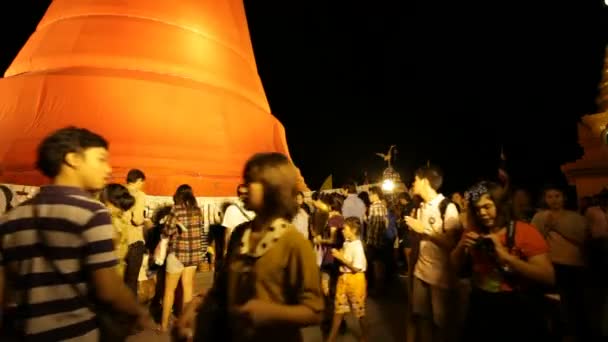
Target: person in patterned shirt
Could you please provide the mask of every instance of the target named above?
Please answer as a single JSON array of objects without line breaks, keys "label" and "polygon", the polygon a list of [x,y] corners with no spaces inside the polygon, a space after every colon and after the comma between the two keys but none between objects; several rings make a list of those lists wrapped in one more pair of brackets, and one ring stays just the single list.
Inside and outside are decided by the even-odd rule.
[{"label": "person in patterned shirt", "polygon": [[130,194],[127,188],[120,184],[113,183],[106,186],[100,194],[100,200],[108,209],[111,215],[112,221],[112,225],[114,229],[114,245],[118,261],[118,265],[117,270],[120,276],[124,277],[126,265],[125,259],[129,248],[128,237],[128,230],[132,228],[130,221],[125,214],[128,210],[132,208],[135,202],[135,198]]},{"label": "person in patterned shirt", "polygon": [[369,189],[369,195],[371,203],[369,210],[367,234],[365,240],[367,249],[366,253],[369,259],[373,277],[370,277],[370,283],[375,293],[381,293],[380,291],[384,285],[386,260],[391,257],[392,246],[388,245],[385,236],[386,230],[388,226],[388,210],[382,199],[383,194],[379,187],[375,186]]},{"label": "person in patterned shirt", "polygon": [[169,320],[174,301],[175,291],[181,278],[183,294],[182,300],[184,306],[192,300],[194,277],[198,265],[203,262],[206,253],[207,241],[203,227],[203,213],[198,205],[192,189],[189,185],[184,184],[179,186],[174,196],[174,205],[167,218],[166,223],[162,231],[162,236],[169,239],[166,263],[166,275],[161,326],[163,332],[168,330]]}]

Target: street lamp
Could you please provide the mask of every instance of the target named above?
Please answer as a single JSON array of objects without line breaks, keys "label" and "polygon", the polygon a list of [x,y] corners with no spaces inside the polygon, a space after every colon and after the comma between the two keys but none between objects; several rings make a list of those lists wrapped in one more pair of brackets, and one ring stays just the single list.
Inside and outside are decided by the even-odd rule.
[{"label": "street lamp", "polygon": [[390,166],[383,171],[382,184],[382,189],[385,193],[392,194],[396,190],[397,186],[401,183],[401,179],[399,173]]},{"label": "street lamp", "polygon": [[395,188],[395,184],[393,180],[391,179],[385,179],[382,184],[382,188],[383,192],[390,193],[392,193],[393,192]]},{"label": "street lamp", "polygon": [[403,190],[404,186],[402,182],[399,174],[392,166],[392,161],[394,156],[397,152],[396,145],[391,145],[387,153],[376,153],[379,157],[383,158],[384,161],[388,163],[388,167],[383,171],[382,182],[381,188],[384,193],[391,196],[397,191]]}]

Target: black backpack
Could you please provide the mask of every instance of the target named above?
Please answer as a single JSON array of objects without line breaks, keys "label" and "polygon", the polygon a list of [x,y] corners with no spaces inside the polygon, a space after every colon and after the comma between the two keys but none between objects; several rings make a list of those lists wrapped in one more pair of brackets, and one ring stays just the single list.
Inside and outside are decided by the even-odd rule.
[{"label": "black backpack", "polygon": [[[446,232],[445,229],[445,215],[447,208],[449,205],[449,204],[453,203],[449,198],[445,198],[440,202],[439,206],[440,216],[442,220],[442,228],[444,233]],[[457,209],[458,211],[458,207],[455,205]]]},{"label": "black backpack", "polygon": [[[411,255],[413,263],[412,265],[416,264],[418,258],[421,238],[421,235],[410,230],[408,234],[411,242],[410,245],[412,250]],[[439,204],[438,208],[440,212],[440,216],[442,221],[442,229],[444,233],[446,232],[444,224],[445,224],[445,214],[449,205],[452,201],[448,198],[444,198]]]}]

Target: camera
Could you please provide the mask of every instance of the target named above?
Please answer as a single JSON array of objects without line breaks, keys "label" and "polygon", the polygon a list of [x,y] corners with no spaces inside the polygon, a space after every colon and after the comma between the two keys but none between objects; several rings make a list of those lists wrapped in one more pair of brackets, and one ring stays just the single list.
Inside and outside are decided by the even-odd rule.
[{"label": "camera", "polygon": [[[484,254],[498,262],[494,242],[493,240],[487,237],[482,237],[484,238],[479,238],[473,246],[474,249]],[[499,268],[504,277],[510,277],[513,272],[511,268],[507,265],[502,265],[498,264]]]},{"label": "camera", "polygon": [[495,248],[493,240],[487,237],[483,237],[478,239],[477,240],[473,246],[474,249],[478,251],[482,252],[488,255],[494,255],[495,253]]}]

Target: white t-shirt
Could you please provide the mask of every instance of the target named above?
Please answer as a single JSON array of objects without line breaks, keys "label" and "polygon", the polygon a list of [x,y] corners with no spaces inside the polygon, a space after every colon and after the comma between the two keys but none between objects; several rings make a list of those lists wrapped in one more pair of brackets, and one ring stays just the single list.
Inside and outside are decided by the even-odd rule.
[{"label": "white t-shirt", "polygon": [[243,223],[251,221],[255,218],[255,213],[244,209],[241,203],[234,203],[227,208],[222,221],[222,226],[226,227],[228,235],[229,236],[233,229],[237,226]]},{"label": "white t-shirt", "polygon": [[[443,288],[448,288],[451,282],[449,268],[449,251],[439,246],[432,241],[424,238],[420,243],[420,250],[418,260],[415,267],[414,276],[431,285]],[[459,213],[455,205],[451,202],[447,207],[444,215],[445,223],[442,221],[439,205],[445,197],[440,194],[428,203],[424,203],[418,211],[418,218],[424,226],[426,235],[437,235],[444,234],[460,227]]]},{"label": "white t-shirt", "polygon": [[[365,272],[367,268],[367,262],[362,242],[358,239],[353,241],[346,241],[343,246],[343,253],[345,260],[351,264],[356,268],[360,270],[359,272]],[[354,271],[348,267],[344,266],[340,266],[340,273],[359,273]]]},{"label": "white t-shirt", "polygon": [[292,222],[298,231],[308,240],[309,238],[309,216],[304,209],[300,208],[297,213]]}]

